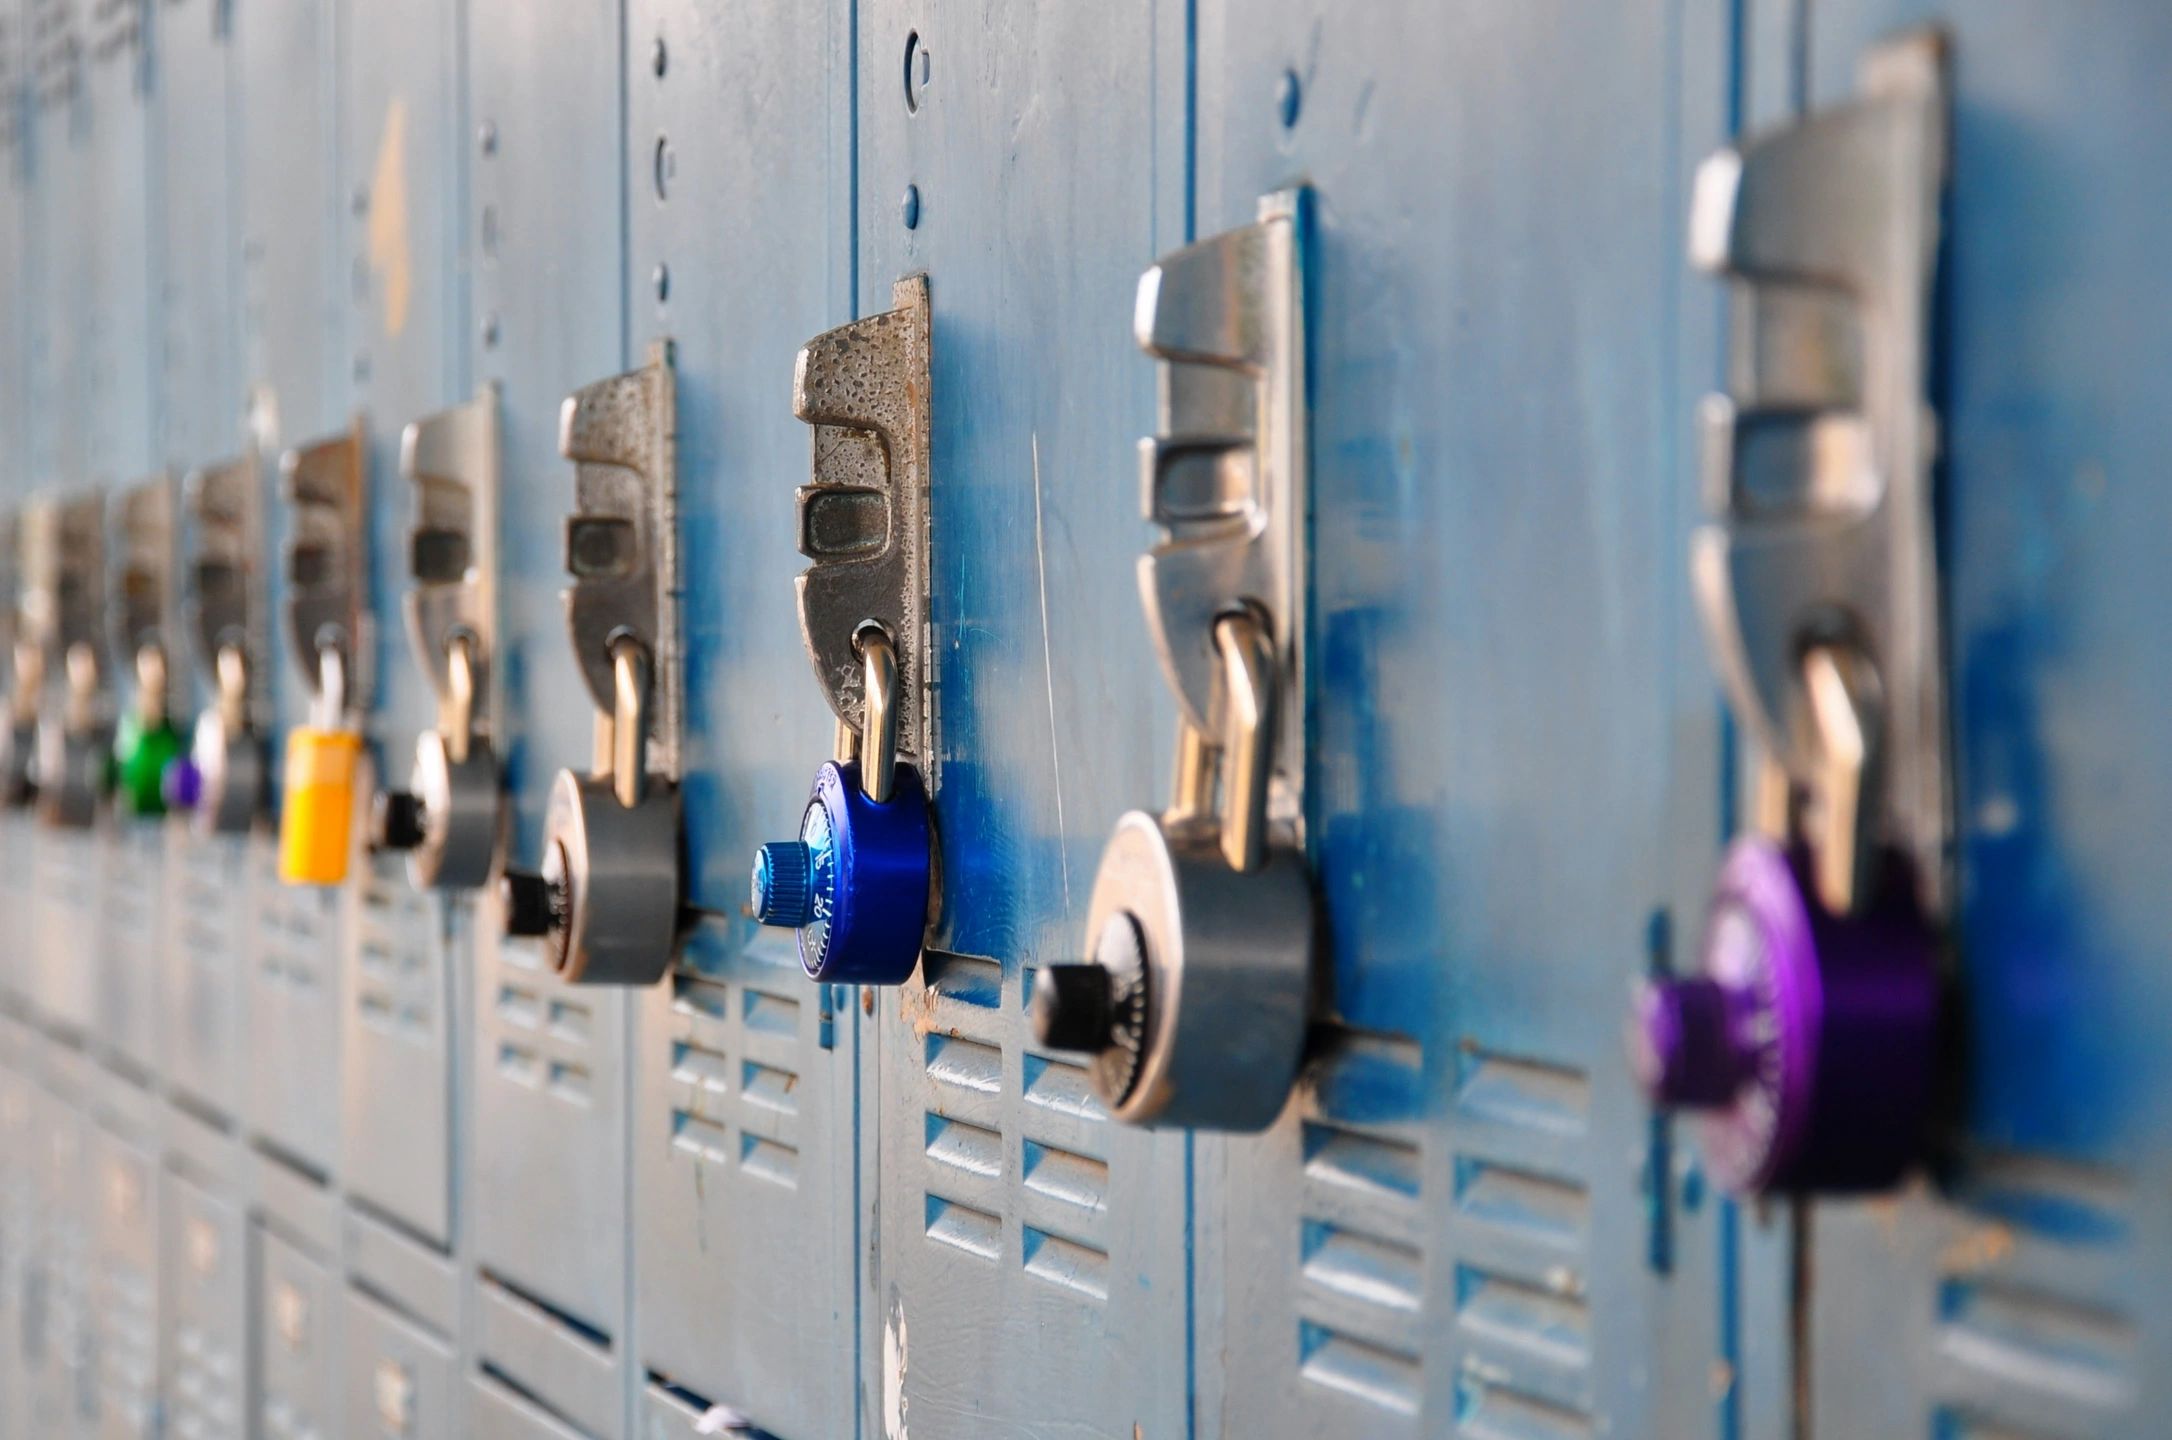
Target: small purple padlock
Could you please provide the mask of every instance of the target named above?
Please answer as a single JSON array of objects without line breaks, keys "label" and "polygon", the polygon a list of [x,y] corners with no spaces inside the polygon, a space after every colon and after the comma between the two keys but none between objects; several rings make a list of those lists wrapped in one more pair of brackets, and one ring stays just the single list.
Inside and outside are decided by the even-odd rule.
[{"label": "small purple padlock", "polygon": [[1938,1046],[1937,939],[1916,913],[1906,884],[1883,887],[1884,900],[1861,916],[1833,917],[1814,899],[1798,863],[1768,839],[1744,837],[1732,846],[1720,873],[1702,945],[1700,975],[1654,982],[1638,998],[1632,1041],[1634,1071],[1656,1105],[1698,1113],[1709,1167],[1720,1184],[1737,1193],[1869,1190],[1900,1180],[1921,1152],[1932,1103]]}]

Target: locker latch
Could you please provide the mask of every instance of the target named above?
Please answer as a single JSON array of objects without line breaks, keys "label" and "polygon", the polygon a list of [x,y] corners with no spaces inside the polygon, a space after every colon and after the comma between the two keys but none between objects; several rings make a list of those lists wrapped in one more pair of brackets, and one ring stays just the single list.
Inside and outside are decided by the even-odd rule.
[{"label": "locker latch", "polygon": [[1303,847],[1304,725],[1308,471],[1304,317],[1304,191],[1265,196],[1256,222],[1170,253],[1141,278],[1135,321],[1138,343],[1161,363],[1161,432],[1141,442],[1145,514],[1167,534],[1141,561],[1139,577],[1149,628],[1180,712],[1173,801],[1163,814],[1126,813],[1104,851],[1088,911],[1086,963],[1050,966],[1035,978],[1031,1019],[1043,1045],[1093,1053],[1092,1082],[1113,1116],[1132,1123],[1256,1131],[1281,1113],[1302,1058],[1316,968],[1316,910]]},{"label": "locker latch", "polygon": [[1704,404],[1706,496],[1714,517],[1693,541],[1695,591],[1721,677],[1760,760],[1757,832],[1735,840],[1718,880],[1697,976],[1647,987],[1634,1031],[1637,1069],[1657,1103],[1699,1111],[1713,1172],[1736,1191],[1878,1188],[1895,1182],[1923,1150],[1932,1102],[1939,1010],[1938,932],[1947,909],[1950,802],[1933,485],[1938,432],[1929,397],[1931,318],[1948,150],[1947,45],[1936,31],[1916,31],[1879,44],[1862,64],[1858,98],[1721,150],[1699,169],[1690,226],[1693,260],[1733,283],[1730,391]]},{"label": "locker latch", "polygon": [[544,938],[548,961],[566,981],[646,986],[662,976],[678,949],[682,897],[679,796],[683,667],[680,622],[674,362],[669,342],[656,342],[645,367],[586,386],[569,397],[562,412],[560,450],[574,464],[575,508],[566,523],[566,563],[572,582],[565,595],[570,641],[596,710],[595,765],[588,776],[562,769],[552,785],[540,873],[508,871],[500,894],[508,934]]},{"label": "locker latch", "polygon": [[34,766],[37,718],[44,673],[42,649],[33,641],[23,613],[23,553],[25,529],[20,512],[0,513],[0,648],[7,661],[8,688],[4,721],[0,723],[0,808],[22,809],[34,802]]},{"label": "locker latch", "polygon": [[837,720],[835,756],[819,766],[797,839],[763,845],[755,861],[751,909],[760,923],[795,928],[803,970],[817,981],[863,984],[900,984],[914,972],[933,913],[933,706],[928,670],[931,318],[928,280],[916,274],[893,284],[893,308],[821,334],[799,351],[794,384],[794,411],[813,428],[812,475],[798,493],[799,548],[811,563],[797,583],[803,645]]},{"label": "locker latch", "polygon": [[197,660],[214,698],[196,717],[189,754],[168,771],[167,804],[190,815],[200,833],[241,834],[250,831],[269,804],[269,778],[264,738],[268,725],[266,685],[262,681],[268,648],[263,547],[265,543],[262,480],[256,451],[192,473],[185,483],[184,503],[191,539],[184,574],[184,600]]},{"label": "locker latch", "polygon": [[59,672],[62,687],[58,705],[46,707],[39,725],[37,779],[39,815],[47,824],[76,829],[91,827],[108,785],[113,724],[106,692],[105,623],[105,512],[103,495],[93,492],[37,503],[28,514],[32,532],[26,553],[28,610],[45,652],[45,673]]},{"label": "locker latch", "polygon": [[355,794],[374,655],[374,635],[368,599],[367,453],[364,424],[358,416],[346,431],[287,452],[281,466],[290,511],[285,557],[287,639],[310,704],[307,723],[290,731],[286,751],[281,822],[280,877],[288,884],[337,885],[346,879],[354,840]]},{"label": "locker latch", "polygon": [[404,604],[410,646],[437,699],[437,724],[418,736],[407,788],[382,790],[374,800],[371,835],[376,848],[406,852],[410,881],[419,889],[471,890],[487,882],[496,863],[504,809],[500,769],[493,743],[493,683],[496,648],[499,464],[498,407],[495,387],[486,384],[469,403],[412,422],[403,434],[401,469],[413,488],[416,517],[409,534],[409,584]]},{"label": "locker latch", "polygon": [[168,768],[180,760],[185,740],[172,719],[182,698],[184,675],[178,652],[180,581],[177,559],[177,486],[172,476],[160,475],[119,494],[114,505],[116,552],[110,600],[111,650],[116,657],[133,668],[134,702],[122,712],[114,733],[113,778],[117,808],[124,814],[147,817],[165,815],[164,783]]}]

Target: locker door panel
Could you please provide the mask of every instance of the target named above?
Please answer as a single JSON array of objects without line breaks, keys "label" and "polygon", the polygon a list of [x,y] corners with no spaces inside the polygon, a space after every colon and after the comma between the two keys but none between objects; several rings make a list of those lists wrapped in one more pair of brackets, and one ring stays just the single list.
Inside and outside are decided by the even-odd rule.
[{"label": "locker door panel", "polygon": [[[275,490],[280,448],[309,440],[340,423],[347,381],[344,323],[348,314],[335,217],[336,80],[331,6],[242,4],[235,8],[236,82],[240,97],[243,349],[253,435],[260,448],[268,498]],[[320,1175],[330,1174],[337,1155],[340,1129],[339,958],[344,948],[336,896],[279,884],[274,836],[261,832],[247,841],[254,944],[245,978],[246,1047],[244,1104],[251,1132]],[[304,719],[305,699],[281,644],[267,676],[275,697],[277,733]],[[267,503],[267,549],[275,555],[285,539],[288,506]],[[282,604],[284,583],[274,564],[271,602]]]},{"label": "locker door panel", "polygon": [[1198,231],[1249,220],[1257,195],[1303,177],[1315,188],[1311,280],[1314,764],[1306,813],[1333,953],[1333,1012],[1297,1101],[1264,1141],[1200,1141],[1201,1353],[1228,1357],[1202,1384],[1202,1433],[1538,1433],[1679,1436],[1727,1432],[1709,1380],[1721,1365],[1719,1239],[1709,1217],[1647,1200],[1644,1170],[1661,1160],[1620,1039],[1627,990],[1671,930],[1692,941],[1720,817],[1717,706],[1689,613],[1684,535],[1695,504],[1689,401],[1712,375],[1713,301],[1685,293],[1686,164],[1725,133],[1729,38],[1723,6],[1628,5],[1561,19],[1513,5],[1353,12],[1300,0],[1263,7],[1209,3],[1199,10]]},{"label": "locker door panel", "polygon": [[[832,721],[808,671],[794,610],[794,486],[809,466],[809,438],[787,403],[795,352],[807,338],[851,316],[849,5],[830,3],[720,10],[686,0],[635,0],[627,7],[628,312],[636,347],[657,336],[676,344],[688,771],[683,789],[688,899],[703,912],[672,974],[639,998],[634,1056],[633,1219],[641,1367],[674,1386],[744,1411],[782,1436],[850,1435],[858,1378],[848,1351],[861,1242],[853,1220],[854,1045],[851,1017],[804,979],[789,945],[742,918],[755,845],[797,822],[814,764],[827,753]],[[758,1311],[717,1301],[731,1295],[763,1295]]]},{"label": "locker door panel", "polygon": [[1810,1228],[1809,1419],[1815,1433],[2041,1433],[2137,1437],[2158,1431],[2172,1381],[2153,1363],[2172,1322],[2172,1147],[2167,1146],[2167,1065],[2159,1026],[2172,992],[2160,952],[2168,901],[2150,856],[2172,784],[2160,765],[2172,669],[2150,616],[2162,605],[2164,570],[2148,537],[2172,521],[2172,496],[2157,480],[2169,422],[2154,394],[2172,348],[2172,294],[2149,242],[2172,205],[2161,77],[2172,60],[2172,23],[2160,7],[2130,3],[2079,10],[2002,0],[1927,6],[1895,0],[1823,0],[1808,11],[1805,65],[1809,104],[1843,100],[1864,47],[1895,27],[1938,20],[1951,35],[1954,111],[1937,361],[1959,892],[1957,975],[1962,1007],[1962,1117],[1949,1174],[1892,1205],[1821,1207]]},{"label": "locker door panel", "polygon": [[[340,1166],[348,1194],[385,1211],[443,1249],[452,1241],[452,1052],[454,1029],[450,977],[455,944],[446,906],[412,890],[397,855],[372,856],[365,847],[358,817],[348,882],[338,893],[350,946],[339,978],[343,999]],[[365,758],[356,782],[358,796],[371,795],[373,765]]]},{"label": "locker door panel", "polygon": [[[345,248],[351,264],[352,394],[367,426],[376,682],[369,720],[384,784],[404,784],[416,732],[434,722],[435,702],[405,643],[401,599],[406,584],[413,490],[397,470],[401,430],[409,420],[465,399],[467,317],[460,196],[468,147],[463,127],[456,10],[417,1],[348,9],[344,16],[341,95],[345,120],[341,171],[350,193]],[[467,904],[415,893],[398,855],[358,856],[354,887],[359,896],[345,988],[343,1165],[353,1192],[392,1212],[441,1245],[450,1245],[452,1220],[450,1169],[454,971],[464,967],[466,920],[456,923],[449,911]]]},{"label": "locker door panel", "polygon": [[[517,814],[510,864],[536,863],[549,787],[559,766],[585,771],[592,758],[593,711],[569,650],[564,608],[564,517],[572,502],[572,467],[557,452],[559,406],[572,390],[624,368],[622,74],[597,60],[621,46],[621,6],[591,0],[545,13],[517,0],[484,0],[469,7],[469,81],[476,134],[468,215],[479,377],[500,384],[502,471],[499,661],[505,696],[505,756]],[[567,987],[545,968],[538,946],[499,939],[496,913],[485,906],[474,953],[475,1237],[480,1265],[621,1343],[625,1340],[627,997],[608,987]]]},{"label": "locker door panel", "polygon": [[1182,73],[1184,33],[1178,6],[1019,7],[965,3],[862,6],[859,25],[859,294],[864,312],[887,307],[894,278],[924,268],[932,295],[931,649],[939,733],[933,802],[942,844],[943,917],[918,981],[873,996],[865,1110],[880,1126],[863,1151],[880,1225],[867,1345],[868,1388],[889,1431],[997,1437],[1036,1426],[1102,1434],[1181,1432],[1186,1425],[1190,1141],[1115,1125],[1092,1098],[1082,1066],[1034,1046],[1024,1015],[1031,968],[1078,956],[1099,851],[1120,810],[1162,803],[1174,720],[1141,616],[1133,570],[1150,537],[1138,513],[1138,438],[1154,427],[1154,373],[1130,333],[1139,272],[1183,237],[1182,95],[1157,81]]}]

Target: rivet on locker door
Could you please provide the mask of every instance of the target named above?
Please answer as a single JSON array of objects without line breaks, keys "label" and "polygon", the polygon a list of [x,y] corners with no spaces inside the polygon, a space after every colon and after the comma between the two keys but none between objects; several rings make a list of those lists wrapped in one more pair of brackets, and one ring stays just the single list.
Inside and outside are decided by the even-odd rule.
[{"label": "rivet on locker door", "polygon": [[45,707],[38,731],[37,788],[39,817],[49,825],[73,829],[90,828],[110,784],[112,721],[107,691],[104,612],[104,499],[96,492],[38,503],[29,514],[32,533],[26,555],[28,604],[43,648],[48,684],[57,671],[61,692],[57,703]]},{"label": "rivet on locker door", "polygon": [[1754,831],[1733,841],[1716,883],[1697,973],[1646,986],[1632,1021],[1633,1059],[1655,1104],[1699,1115],[1708,1165],[1728,1188],[1747,1193],[1874,1189],[1896,1183],[1924,1153],[1932,1126],[1940,1054],[1940,934],[1949,904],[1950,784],[1933,483],[1937,425],[1929,404],[1931,317],[1948,149],[1947,53],[1942,36],[1923,30],[1879,45],[1863,68],[1859,98],[1719,151],[1699,171],[1689,232],[1695,262],[1732,282],[1736,338],[1731,391],[1705,402],[1706,490],[1715,518],[1695,536],[1692,577],[1721,678],[1760,758]]},{"label": "rivet on locker door", "polygon": [[288,884],[332,886],[346,881],[354,836],[355,792],[363,741],[360,726],[367,702],[372,636],[367,594],[366,440],[359,417],[346,431],[288,452],[282,463],[287,499],[291,509],[286,559],[288,641],[309,700],[309,720],[289,733],[285,758],[279,860],[280,879]]},{"label": "rivet on locker door", "polygon": [[1265,1127],[1282,1111],[1302,1059],[1318,971],[1318,919],[1304,843],[1308,465],[1304,316],[1306,192],[1292,189],[1263,198],[1256,222],[1170,253],[1142,276],[1134,320],[1140,346],[1161,362],[1161,432],[1141,443],[1146,514],[1167,536],[1141,559],[1138,576],[1150,633],[1179,710],[1173,797],[1166,811],[1124,814],[1104,850],[1089,904],[1082,963],[1047,966],[1034,977],[1030,1017],[1041,1044],[1091,1054],[1091,1081],[1110,1114],[1125,1122],[1244,1131]]},{"label": "rivet on locker door", "polygon": [[185,740],[172,718],[182,692],[183,676],[177,649],[180,596],[176,559],[177,523],[176,484],[164,474],[135,486],[116,497],[113,514],[115,559],[110,600],[113,654],[132,668],[135,689],[116,726],[113,747],[115,807],[125,816],[156,817],[166,814],[164,783],[167,769],[181,758]]},{"label": "rivet on locker door", "polygon": [[813,428],[813,475],[798,493],[799,548],[812,564],[797,582],[803,644],[837,720],[834,758],[819,765],[796,838],[762,845],[752,875],[752,911],[760,923],[796,929],[801,966],[813,980],[852,984],[898,984],[914,973],[935,908],[935,836],[929,808],[934,785],[932,696],[928,679],[930,311],[926,276],[896,281],[892,309],[826,332],[800,350],[794,384],[794,412]]},{"label": "rivet on locker door", "polygon": [[171,809],[188,815],[199,834],[246,834],[268,810],[270,789],[265,736],[267,707],[264,674],[269,649],[263,552],[265,541],[262,485],[258,457],[253,449],[242,456],[192,473],[184,485],[184,504],[189,540],[184,575],[184,606],[196,660],[213,696],[194,723],[189,752],[166,771],[165,798]]},{"label": "rivet on locker door", "polygon": [[675,372],[669,342],[658,342],[642,369],[593,383],[567,398],[561,420],[560,451],[574,464],[575,506],[566,528],[567,620],[574,656],[596,709],[595,764],[587,776],[561,770],[553,781],[540,868],[505,873],[501,899],[508,934],[543,938],[549,964],[567,981],[644,986],[660,978],[677,952],[683,895],[679,800],[682,688],[677,522]]},{"label": "rivet on locker door", "polygon": [[409,537],[409,587],[404,604],[411,648],[438,701],[438,724],[418,736],[407,788],[381,790],[374,802],[370,836],[376,848],[406,852],[409,878],[418,889],[470,890],[485,884],[496,867],[504,820],[503,786],[493,735],[497,603],[498,417],[496,390],[488,385],[469,403],[410,423],[403,436],[401,469],[414,488],[416,518]]}]

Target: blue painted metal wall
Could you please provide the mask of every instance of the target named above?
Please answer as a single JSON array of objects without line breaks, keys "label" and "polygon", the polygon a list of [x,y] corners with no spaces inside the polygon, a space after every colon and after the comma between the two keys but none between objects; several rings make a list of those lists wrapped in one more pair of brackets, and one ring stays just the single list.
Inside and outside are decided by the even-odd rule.
[{"label": "blue painted metal wall", "polygon": [[[67,848],[10,814],[0,840],[0,1434],[651,1436],[743,1424],[784,1440],[1054,1436],[1852,1437],[2157,1435],[2172,1341],[2164,887],[2155,880],[2167,663],[2156,656],[2169,304],[2156,244],[2172,211],[2172,22],[2151,4],[1986,0],[1644,0],[1612,6],[843,0],[718,8],[691,0],[3,0],[0,506],[254,456],[278,541],[278,454],[363,418],[376,633],[369,739],[392,776],[434,711],[399,616],[412,496],[396,465],[402,426],[493,385],[503,416],[501,723],[519,857],[536,852],[551,773],[589,762],[592,710],[564,640],[562,397],[670,342],[678,376],[689,937],[669,976],[640,992],[561,985],[484,901],[423,899],[384,861],[335,896],[278,887],[268,831],[207,856],[117,828]],[[1733,1203],[1706,1181],[1694,1137],[1652,1117],[1631,1081],[1620,1032],[1631,984],[1692,947],[1731,805],[1732,740],[1692,614],[1684,556],[1697,515],[1694,401],[1724,373],[1723,292],[1685,262],[1689,176],[1730,134],[1844,98],[1869,41],[1924,18],[1952,31],[1957,100],[1937,379],[1959,828],[1960,1118],[1930,1175],[1877,1200]],[[1137,608],[1137,439],[1155,426],[1154,372],[1130,335],[1136,277],[1160,252],[1248,220],[1261,193],[1312,186],[1313,697],[1307,826],[1333,946],[1332,996],[1290,1107],[1257,1138],[1118,1127],[1024,1021],[1031,973],[1076,955],[1096,856],[1115,815],[1168,793],[1175,715]],[[797,635],[793,498],[810,446],[788,403],[795,350],[917,271],[933,294],[933,607],[944,916],[919,983],[893,991],[814,986],[744,908],[746,858],[796,816],[831,729]],[[276,642],[279,727],[305,718],[298,674]],[[231,1070],[180,1061],[183,1033],[229,1037]]]}]

